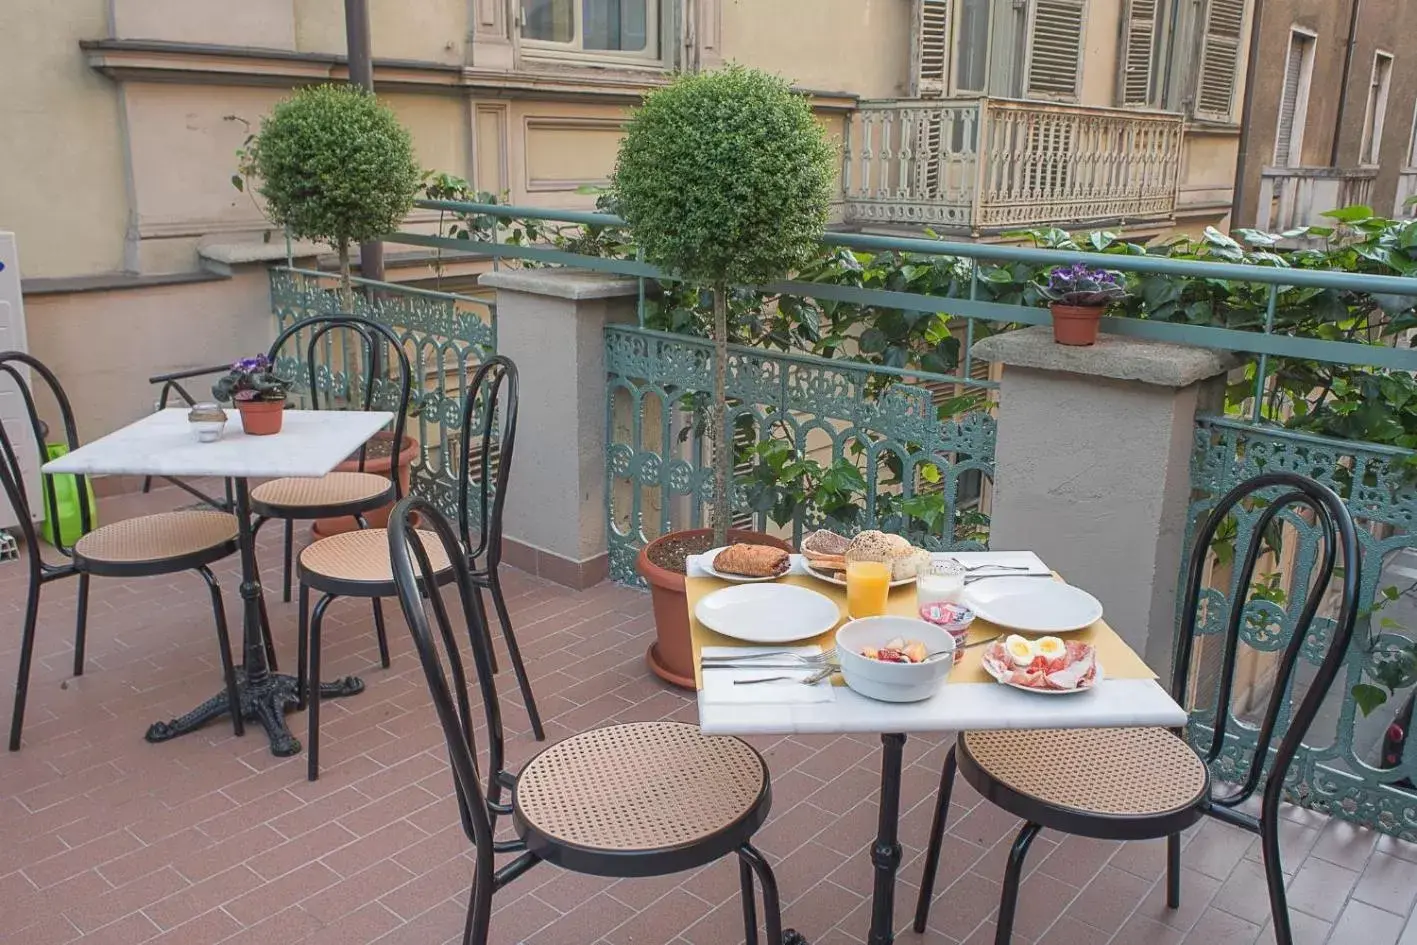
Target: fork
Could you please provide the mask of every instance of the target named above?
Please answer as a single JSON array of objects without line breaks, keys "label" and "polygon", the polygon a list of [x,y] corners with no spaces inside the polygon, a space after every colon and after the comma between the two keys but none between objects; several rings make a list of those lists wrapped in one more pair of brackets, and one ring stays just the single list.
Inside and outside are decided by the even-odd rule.
[{"label": "fork", "polygon": [[806,666],[818,666],[833,662],[836,651],[833,647],[818,654],[805,654],[792,651],[774,650],[738,655],[723,655],[701,656],[701,664],[726,664],[763,659],[778,659],[791,660]]},{"label": "fork", "polygon": [[964,565],[956,559],[947,559],[960,566],[966,572],[973,572],[983,570],[989,570],[1028,571],[1030,566],[985,563],[974,565]]}]

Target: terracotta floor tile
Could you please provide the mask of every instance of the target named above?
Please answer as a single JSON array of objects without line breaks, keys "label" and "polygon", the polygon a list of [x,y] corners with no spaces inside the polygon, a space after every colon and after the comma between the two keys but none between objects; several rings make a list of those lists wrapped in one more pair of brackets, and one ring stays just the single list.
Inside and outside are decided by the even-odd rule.
[{"label": "terracotta floor tile", "polygon": [[1155,884],[1137,908],[1138,914],[1183,931],[1190,930],[1211,903],[1222,883],[1183,865],[1181,880],[1181,897],[1179,909],[1171,909],[1166,904],[1166,880],[1162,879]]},{"label": "terracotta floor tile", "polygon": [[1288,892],[1288,903],[1291,910],[1297,910],[1328,922],[1336,920],[1343,907],[1346,898],[1356,885],[1360,874],[1314,858],[1306,862],[1289,885]]},{"label": "terracotta floor tile", "polygon": [[1249,860],[1243,860],[1221,886],[1212,901],[1212,906],[1252,923],[1262,926],[1269,920],[1271,913],[1264,866]]},{"label": "terracotta floor tile", "polygon": [[1185,933],[1142,916],[1134,915],[1118,930],[1110,945],[1179,945],[1183,940]]},{"label": "terracotta floor tile", "polygon": [[1206,910],[1200,917],[1185,939],[1185,945],[1254,945],[1262,926],[1250,922],[1218,909],[1212,908]]},{"label": "terracotta floor tile", "polygon": [[[1332,924],[1302,913],[1290,911],[1291,930],[1295,945],[1325,945],[1332,930]],[[1276,945],[1272,924],[1266,924],[1256,941],[1260,945]],[[1334,945],[1347,945],[1347,943],[1334,943]]]},{"label": "terracotta floor tile", "polygon": [[1355,900],[1350,901],[1334,926],[1330,939],[1336,945],[1350,942],[1364,945],[1396,945],[1403,930],[1404,917]]},{"label": "terracotta floor tile", "polygon": [[245,926],[255,925],[272,915],[331,886],[340,880],[340,876],[318,861],[303,865],[274,880],[264,883],[226,901],[223,908]]},{"label": "terracotta floor tile", "polygon": [[527,939],[528,945],[581,945],[588,941],[593,941],[627,921],[633,914],[632,910],[604,893],[598,893],[590,897],[543,928]]},{"label": "terracotta floor tile", "polygon": [[1368,859],[1372,854],[1381,836],[1375,831],[1354,825],[1346,821],[1334,819],[1320,830],[1320,835],[1312,850],[1311,855],[1343,867],[1361,872]]},{"label": "terracotta floor tile", "polygon": [[1405,915],[1411,911],[1417,896],[1417,864],[1381,853],[1375,853],[1369,860],[1352,895],[1357,900],[1390,912]]},{"label": "terracotta floor tile", "polygon": [[1103,868],[1098,875],[1081,893],[1068,909],[1068,914],[1089,925],[1106,930],[1116,931],[1122,926],[1148,892],[1149,884],[1132,875],[1108,866]]},{"label": "terracotta floor tile", "polygon": [[613,945],[659,945],[677,937],[711,910],[711,906],[681,889],[675,889],[620,925],[605,933],[602,940]]}]

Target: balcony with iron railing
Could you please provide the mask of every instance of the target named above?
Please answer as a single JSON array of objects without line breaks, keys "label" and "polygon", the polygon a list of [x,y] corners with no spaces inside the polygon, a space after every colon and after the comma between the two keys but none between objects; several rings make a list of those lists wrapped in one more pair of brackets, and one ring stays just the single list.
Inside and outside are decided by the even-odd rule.
[{"label": "balcony with iron railing", "polygon": [[1178,114],[987,98],[863,102],[851,117],[843,145],[842,190],[845,223],[860,226],[920,225],[970,234],[1034,225],[1166,220],[1175,213],[1184,126]]}]

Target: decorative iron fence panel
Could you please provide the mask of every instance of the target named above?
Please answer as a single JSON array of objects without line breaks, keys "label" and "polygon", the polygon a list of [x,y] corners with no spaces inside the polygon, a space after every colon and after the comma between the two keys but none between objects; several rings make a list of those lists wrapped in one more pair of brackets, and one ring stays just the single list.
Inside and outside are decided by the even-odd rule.
[{"label": "decorative iron fence panel", "polygon": [[[495,308],[488,302],[461,295],[356,279],[354,313],[391,329],[402,342],[414,373],[409,412],[411,420],[407,434],[419,442],[419,452],[411,467],[410,487],[451,515],[456,515],[458,472],[453,461],[458,454],[463,399],[478,365],[496,351]],[[304,318],[344,312],[336,278],[326,273],[279,267],[270,271],[272,305],[279,331]],[[331,337],[317,360],[317,382],[322,403],[348,399],[351,389],[362,392],[366,379],[352,354],[338,349],[338,341]],[[304,357],[306,341],[297,335],[297,343],[288,347],[277,361],[277,371],[288,377],[303,377],[305,372],[298,359]],[[394,384],[386,379],[375,380],[375,406],[393,410],[398,400]],[[298,401],[309,397],[301,383],[293,391]]]},{"label": "decorative iron fence panel", "polygon": [[[1187,548],[1214,503],[1232,487],[1264,471],[1293,471],[1325,483],[1342,495],[1358,523],[1363,559],[1360,587],[1364,606],[1346,665],[1288,775],[1288,793],[1294,802],[1411,840],[1417,838],[1417,795],[1410,786],[1417,777],[1417,747],[1395,749],[1395,758],[1384,759],[1383,740],[1411,689],[1406,689],[1364,718],[1351,692],[1356,685],[1373,682],[1375,669],[1394,649],[1410,645],[1411,633],[1384,616],[1390,606],[1402,608],[1415,581],[1396,579],[1404,551],[1417,545],[1417,484],[1408,451],[1291,432],[1227,419],[1207,419],[1198,423],[1191,466],[1192,501],[1187,528]],[[1305,515],[1285,511],[1275,567],[1281,578],[1257,594],[1249,588],[1239,653],[1246,662],[1250,706],[1269,698],[1264,669],[1292,637],[1317,558],[1321,534]],[[1199,633],[1200,664],[1191,731],[1199,746],[1211,745],[1218,711],[1214,686],[1206,683],[1205,665],[1216,661],[1229,611],[1242,592],[1224,557],[1213,566],[1212,586],[1203,593]],[[1256,723],[1262,708],[1247,709],[1242,694],[1231,700],[1225,744],[1214,767],[1215,775],[1228,781],[1244,780],[1257,739]],[[1325,606],[1313,623],[1293,688],[1307,687],[1334,627],[1335,607]],[[1233,549],[1245,548],[1262,510],[1257,508],[1236,513]],[[1388,586],[1397,586],[1399,604],[1378,604]],[[1280,715],[1279,732],[1288,724],[1287,712]]]},{"label": "decorative iron fence panel", "polygon": [[[865,483],[862,512],[854,527],[912,532],[912,537],[933,549],[983,547],[983,531],[959,527],[994,473],[995,420],[984,406],[957,417],[940,418],[935,398],[947,379],[925,374],[911,380],[861,363],[731,347],[727,387],[738,455],[733,500],[735,519],[768,528],[768,512],[750,508],[746,481],[753,461],[745,455],[746,448],[778,435],[802,455],[817,455],[825,466],[845,457],[859,468]],[[639,584],[634,561],[642,545],[668,531],[705,525],[713,488],[712,463],[701,433],[696,397],[713,389],[713,348],[707,341],[636,328],[611,327],[605,331],[607,373],[607,524],[611,574],[615,580]],[[928,523],[903,511],[905,500],[927,493],[940,499],[938,522]],[[803,511],[790,524],[793,539],[820,523],[821,516]]]}]

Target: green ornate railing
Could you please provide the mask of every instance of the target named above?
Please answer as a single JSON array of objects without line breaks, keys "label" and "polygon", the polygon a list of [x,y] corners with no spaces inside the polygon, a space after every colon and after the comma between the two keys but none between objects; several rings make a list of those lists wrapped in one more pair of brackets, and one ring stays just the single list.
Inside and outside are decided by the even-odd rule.
[{"label": "green ornate railing", "polygon": [[[1408,751],[1391,767],[1383,761],[1383,736],[1411,690],[1407,689],[1365,718],[1350,695],[1357,684],[1372,683],[1379,665],[1396,648],[1412,645],[1391,619],[1384,623],[1384,588],[1394,587],[1400,601],[1413,582],[1392,577],[1393,555],[1417,545],[1412,526],[1417,516],[1417,497],[1409,451],[1313,436],[1219,417],[1198,423],[1191,465],[1192,501],[1188,523],[1187,546],[1214,503],[1232,487],[1264,471],[1293,471],[1325,483],[1343,495],[1359,524],[1363,558],[1360,586],[1368,611],[1362,614],[1343,674],[1289,773],[1289,796],[1294,802],[1411,840],[1417,838],[1417,795],[1410,786],[1417,777],[1417,751]],[[1202,681],[1207,660],[1218,657],[1220,638],[1235,600],[1248,598],[1241,628],[1242,654],[1253,674],[1250,690],[1256,713],[1231,703],[1226,743],[1215,766],[1215,775],[1234,782],[1245,778],[1257,740],[1258,704],[1273,690],[1265,685],[1266,668],[1291,639],[1316,562],[1321,535],[1308,518],[1291,510],[1281,514],[1285,527],[1273,538],[1278,546],[1274,570],[1282,579],[1242,589],[1223,558],[1216,563],[1217,577],[1203,595],[1199,645]],[[1199,744],[1210,745],[1217,709],[1214,690],[1203,684],[1197,691],[1192,731]],[[1311,670],[1323,657],[1335,615],[1329,606],[1315,620],[1304,649],[1304,668]],[[1245,548],[1263,509],[1255,508],[1236,513],[1232,548]],[[1307,687],[1313,673],[1300,671],[1294,686]],[[1280,732],[1289,719],[1281,717]]]},{"label": "green ornate railing", "polygon": [[[408,432],[421,446],[411,469],[410,486],[450,513],[456,512],[457,471],[451,466],[460,433],[462,403],[473,374],[483,359],[496,351],[495,309],[488,302],[460,295],[355,278],[354,313],[390,328],[403,344],[414,373]],[[304,318],[344,311],[336,276],[321,272],[279,266],[270,271],[271,300],[279,331]],[[353,353],[338,350],[335,337],[329,337],[316,374],[323,402],[347,399],[352,384],[361,392],[366,381]],[[295,360],[304,356],[305,341],[297,337],[278,360],[277,370],[289,377],[302,377],[306,372]],[[375,383],[375,401],[388,410],[398,403],[394,384],[383,378]],[[294,392],[298,399],[308,394],[298,385]]]},{"label": "green ornate railing", "polygon": [[[957,417],[941,417],[932,386],[956,381],[945,376],[731,346],[727,387],[740,471],[732,496],[736,518],[749,517],[760,530],[769,528],[769,510],[751,502],[751,464],[743,456],[758,443],[783,439],[799,457],[818,457],[823,468],[847,456],[864,471],[859,507],[853,503],[848,527],[910,532],[925,546],[936,548],[981,548],[983,521],[970,522],[971,504],[993,474],[995,425],[986,405]],[[699,399],[713,388],[713,345],[702,340],[644,329],[612,327],[605,331],[608,384],[607,499],[611,574],[614,579],[638,584],[634,558],[646,542],[673,529],[701,527],[712,493],[712,472],[700,434]],[[795,540],[829,513],[805,503],[787,526]],[[911,500],[929,494],[928,511],[912,508]]]}]

